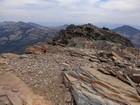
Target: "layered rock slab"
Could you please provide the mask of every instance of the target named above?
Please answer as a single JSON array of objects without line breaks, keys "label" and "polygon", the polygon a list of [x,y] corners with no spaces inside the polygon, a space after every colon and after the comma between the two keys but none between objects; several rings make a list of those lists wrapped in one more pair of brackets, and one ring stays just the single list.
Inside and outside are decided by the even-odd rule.
[{"label": "layered rock slab", "polygon": [[64,74],[64,82],[65,84],[69,89],[71,93],[74,98],[76,104],[79,105],[140,105],[140,97],[137,93],[135,89],[129,85],[114,77],[109,75],[106,75],[102,73],[95,68],[85,67],[87,66],[83,67],[82,68],[65,71],[64,70],[63,76]]},{"label": "layered rock slab", "polygon": [[35,95],[29,87],[17,77],[14,74],[10,73],[4,73],[6,74],[1,74],[0,77],[0,104],[3,105],[53,105],[50,101],[44,100],[44,98],[38,95]]}]

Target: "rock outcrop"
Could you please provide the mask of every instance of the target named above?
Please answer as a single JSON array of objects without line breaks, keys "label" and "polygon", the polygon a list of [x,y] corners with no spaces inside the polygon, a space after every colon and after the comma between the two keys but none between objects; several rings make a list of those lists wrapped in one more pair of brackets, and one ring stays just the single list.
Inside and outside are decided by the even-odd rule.
[{"label": "rock outcrop", "polygon": [[107,105],[105,104],[112,105],[139,105],[140,103],[140,86],[139,88],[140,80],[139,82],[140,76],[140,69],[135,65],[133,64],[137,62],[136,57],[139,59],[139,52],[137,56],[134,55],[133,54],[133,58],[135,56],[135,61],[134,59],[130,57],[130,59],[126,58],[127,55],[128,57],[128,53],[120,56],[118,53],[120,52],[112,51],[112,52],[97,50],[90,52],[89,52],[85,50],[83,51],[69,52],[70,55],[76,57],[84,58],[88,58],[91,63],[92,61],[92,64],[87,66],[87,65],[76,67],[78,68],[65,69],[63,73],[65,86],[68,87],[73,97],[76,104],[77,105]]},{"label": "rock outcrop", "polygon": [[112,105],[139,105],[140,103],[140,97],[137,93],[135,89],[127,84],[124,83],[116,78],[109,75],[106,75],[97,70],[96,68],[82,67],[82,68],[78,70],[79,69],[70,70],[64,73],[64,79],[66,86],[68,86],[73,96],[76,103],[76,105],[107,105],[105,104]]},{"label": "rock outcrop", "polygon": [[45,48],[42,46],[35,45],[33,46],[27,47],[25,51],[26,53],[31,54],[41,54],[46,53],[46,48]]},{"label": "rock outcrop", "polygon": [[61,30],[59,34],[59,36],[54,39],[54,44],[60,44],[72,46],[83,47],[87,45],[91,45],[92,46],[94,45],[93,42],[98,40],[111,42],[123,45],[123,46],[127,46],[132,47],[133,45],[131,41],[120,35],[116,33],[109,31],[111,30],[100,29],[90,24],[85,24],[87,25],[77,26],[73,25],[69,25],[65,30]]}]

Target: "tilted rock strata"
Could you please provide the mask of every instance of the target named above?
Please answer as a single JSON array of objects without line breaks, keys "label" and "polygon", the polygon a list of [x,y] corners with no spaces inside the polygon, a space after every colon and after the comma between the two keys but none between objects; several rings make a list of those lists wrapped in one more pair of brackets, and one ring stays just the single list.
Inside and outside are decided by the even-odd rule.
[{"label": "tilted rock strata", "polygon": [[[37,55],[35,54],[21,55],[17,55],[20,57],[13,56],[13,54],[7,54],[5,55],[1,54],[1,64],[0,68],[5,65],[8,65],[12,67],[0,70],[1,74],[7,72],[11,72],[17,75],[21,79],[30,87],[33,89],[34,93],[44,96],[46,100],[50,100],[56,104],[65,105],[74,104],[75,102],[79,105],[81,105],[84,103],[93,105],[93,103],[99,105],[107,104],[110,105],[118,105],[122,104],[129,105],[137,105],[140,103],[139,98],[140,89],[139,84],[140,84],[139,79],[140,61],[139,63],[140,55],[140,51],[133,48],[125,47],[127,48],[121,48],[114,46],[108,50],[91,49],[85,48],[66,47],[46,45],[41,45],[46,49],[46,53]],[[2,97],[3,101],[7,99],[6,97]],[[18,91],[18,89],[13,89],[14,92]],[[65,88],[64,84],[67,86]]]},{"label": "tilted rock strata", "polygon": [[107,105],[105,104],[112,105],[139,105],[140,103],[140,95],[139,97],[135,89],[127,84],[124,83],[118,79],[114,77],[107,75],[104,74],[100,72],[96,69],[94,68],[84,67],[81,69],[77,69],[64,72],[64,81],[67,87],[69,87],[70,90],[74,98],[77,105]]}]

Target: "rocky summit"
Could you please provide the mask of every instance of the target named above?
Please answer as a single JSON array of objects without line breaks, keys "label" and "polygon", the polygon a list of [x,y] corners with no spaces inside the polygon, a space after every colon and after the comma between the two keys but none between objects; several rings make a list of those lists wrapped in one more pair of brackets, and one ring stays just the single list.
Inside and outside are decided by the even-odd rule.
[{"label": "rocky summit", "polygon": [[[54,39],[54,43],[67,45],[72,46],[78,46],[80,47],[88,45],[86,44],[92,45],[92,44],[98,42],[99,41],[104,41],[114,43],[120,44],[124,46],[127,46],[132,47],[133,45],[131,41],[124,37],[118,34],[113,32],[107,28],[103,28],[103,29],[97,27],[91,24],[84,24],[86,25],[79,26],[73,25],[69,25],[65,30],[61,30],[59,33],[59,36]],[[91,43],[93,43],[91,44],[89,44]]]},{"label": "rocky summit", "polygon": [[127,39],[105,28],[104,29],[100,29],[90,24],[85,25],[81,26],[69,25],[66,30],[60,31],[59,36],[55,38],[53,42],[49,44],[45,43],[39,43],[33,46],[28,46],[24,54],[20,55],[15,54],[11,53],[1,53],[0,56],[0,105],[140,105],[140,50],[134,48],[132,43]]}]

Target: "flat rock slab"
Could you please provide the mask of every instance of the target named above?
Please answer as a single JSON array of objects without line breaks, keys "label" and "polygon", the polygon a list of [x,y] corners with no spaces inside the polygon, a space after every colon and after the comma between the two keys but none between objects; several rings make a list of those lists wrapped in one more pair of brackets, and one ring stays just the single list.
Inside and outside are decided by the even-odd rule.
[{"label": "flat rock slab", "polygon": [[12,53],[3,53],[0,55],[4,58],[20,58],[20,55]]},{"label": "flat rock slab", "polygon": [[112,76],[108,75],[106,75],[97,70],[98,69],[87,67],[85,66],[80,69],[76,69],[70,70],[64,72],[64,82],[71,92],[77,105],[140,105],[140,97],[137,93],[135,89],[127,84],[116,78]]},{"label": "flat rock slab", "polygon": [[44,98],[38,95],[36,95],[32,92],[31,88],[29,88],[26,84],[13,74],[11,73],[6,73],[1,75],[0,76],[0,105],[53,105],[50,101],[44,100]]}]

